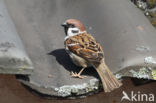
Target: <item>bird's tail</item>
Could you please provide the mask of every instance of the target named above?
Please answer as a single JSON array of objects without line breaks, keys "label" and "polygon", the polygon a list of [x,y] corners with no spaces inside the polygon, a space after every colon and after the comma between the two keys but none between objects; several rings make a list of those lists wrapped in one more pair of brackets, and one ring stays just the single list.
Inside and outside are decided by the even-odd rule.
[{"label": "bird's tail", "polygon": [[97,67],[96,68],[97,71],[101,79],[103,86],[105,92],[110,92],[115,89],[120,87],[122,84],[112,73],[107,66],[104,61],[103,59],[103,62]]}]

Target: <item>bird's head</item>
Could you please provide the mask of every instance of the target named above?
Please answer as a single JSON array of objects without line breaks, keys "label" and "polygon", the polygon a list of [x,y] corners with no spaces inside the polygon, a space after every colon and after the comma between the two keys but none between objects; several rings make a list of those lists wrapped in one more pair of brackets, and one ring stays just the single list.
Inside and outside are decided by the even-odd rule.
[{"label": "bird's head", "polygon": [[72,36],[85,32],[85,28],[83,24],[78,20],[74,19],[69,19],[65,21],[62,25],[64,28],[66,36]]}]

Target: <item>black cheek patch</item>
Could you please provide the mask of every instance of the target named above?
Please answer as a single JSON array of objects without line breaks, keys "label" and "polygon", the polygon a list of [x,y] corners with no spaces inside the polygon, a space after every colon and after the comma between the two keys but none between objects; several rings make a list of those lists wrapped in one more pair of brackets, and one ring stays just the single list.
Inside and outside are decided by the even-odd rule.
[{"label": "black cheek patch", "polygon": [[72,33],[78,33],[78,30],[72,30]]}]

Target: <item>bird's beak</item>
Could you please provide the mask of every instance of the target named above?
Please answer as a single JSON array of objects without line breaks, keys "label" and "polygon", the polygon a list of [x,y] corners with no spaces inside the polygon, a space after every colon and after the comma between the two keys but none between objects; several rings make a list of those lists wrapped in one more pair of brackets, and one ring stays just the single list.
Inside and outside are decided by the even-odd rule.
[{"label": "bird's beak", "polygon": [[60,25],[63,27],[66,27],[67,25],[68,24],[64,23]]}]

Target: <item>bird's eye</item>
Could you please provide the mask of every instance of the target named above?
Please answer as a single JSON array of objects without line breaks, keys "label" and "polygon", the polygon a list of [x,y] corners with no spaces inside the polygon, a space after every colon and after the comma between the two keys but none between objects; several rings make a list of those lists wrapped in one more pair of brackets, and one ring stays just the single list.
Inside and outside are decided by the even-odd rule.
[{"label": "bird's eye", "polygon": [[76,26],[73,24],[71,24],[70,27],[74,28]]}]

